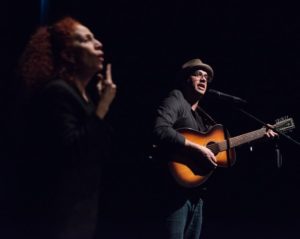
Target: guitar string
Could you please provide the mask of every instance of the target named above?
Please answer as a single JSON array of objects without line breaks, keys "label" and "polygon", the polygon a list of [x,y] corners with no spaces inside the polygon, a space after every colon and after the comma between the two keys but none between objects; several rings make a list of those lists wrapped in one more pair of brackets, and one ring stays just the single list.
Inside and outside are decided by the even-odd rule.
[{"label": "guitar string", "polygon": [[212,144],[208,144],[206,147],[210,149],[215,155],[217,154],[219,150],[218,149],[218,144],[216,143],[210,143]]}]

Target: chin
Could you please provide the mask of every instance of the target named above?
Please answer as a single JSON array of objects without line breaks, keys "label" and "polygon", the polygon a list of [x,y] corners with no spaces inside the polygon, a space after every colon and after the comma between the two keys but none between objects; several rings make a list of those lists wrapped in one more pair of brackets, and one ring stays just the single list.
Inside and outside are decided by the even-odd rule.
[{"label": "chin", "polygon": [[103,70],[104,67],[103,64],[99,64],[97,68],[99,68],[96,70],[100,71]]},{"label": "chin", "polygon": [[204,95],[206,92],[206,90],[200,90],[197,92],[201,95]]}]

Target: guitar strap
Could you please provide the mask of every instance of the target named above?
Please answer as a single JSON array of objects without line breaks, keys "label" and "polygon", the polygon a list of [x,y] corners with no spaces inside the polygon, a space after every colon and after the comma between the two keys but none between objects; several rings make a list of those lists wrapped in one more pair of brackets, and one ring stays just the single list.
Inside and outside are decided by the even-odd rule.
[{"label": "guitar strap", "polygon": [[[231,161],[232,163],[232,161],[230,153],[231,146],[230,143],[230,136],[228,130],[225,128],[223,128],[224,133],[227,147],[228,150],[226,150],[227,159],[227,163],[228,167],[231,167],[232,165]],[[234,150],[233,148],[232,150]]]},{"label": "guitar strap", "polygon": [[199,113],[199,114],[203,116],[203,119],[205,123],[205,125],[210,126],[216,125],[217,123],[204,109],[198,106],[197,109],[197,110]]}]

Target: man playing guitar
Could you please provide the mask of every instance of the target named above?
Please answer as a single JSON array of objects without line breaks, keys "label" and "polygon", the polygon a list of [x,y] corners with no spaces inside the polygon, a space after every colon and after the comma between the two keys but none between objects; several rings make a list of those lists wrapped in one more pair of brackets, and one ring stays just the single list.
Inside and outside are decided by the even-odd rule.
[{"label": "man playing guitar", "polygon": [[[201,185],[213,172],[215,168],[219,165],[216,153],[220,152],[220,146],[218,145],[211,147],[209,145],[198,143],[194,132],[208,132],[213,129],[216,124],[214,120],[200,107],[200,102],[207,90],[208,84],[213,80],[214,72],[210,65],[204,63],[199,59],[192,59],[183,64],[178,75],[178,87],[170,92],[168,96],[164,99],[158,108],[154,126],[154,136],[160,152],[159,159],[161,163],[169,168],[167,178],[178,179],[174,180],[167,179],[163,182],[167,182],[164,189],[166,197],[161,200],[167,203],[163,206],[164,212],[164,221],[162,238],[167,239],[199,239],[201,230],[202,218],[202,209],[203,201],[201,197],[202,192]],[[263,135],[267,137],[273,137],[277,135],[274,131],[264,129]],[[188,134],[177,129],[189,129]],[[221,130],[214,130],[220,132],[222,138],[225,133]],[[231,155],[234,151],[226,151]],[[194,176],[199,177],[195,182]],[[180,180],[180,174],[184,180]]]}]

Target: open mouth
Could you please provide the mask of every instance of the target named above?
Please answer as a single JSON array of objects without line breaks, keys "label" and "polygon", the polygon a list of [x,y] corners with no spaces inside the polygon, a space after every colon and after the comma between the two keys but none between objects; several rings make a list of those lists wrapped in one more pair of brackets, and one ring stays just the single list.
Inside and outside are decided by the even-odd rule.
[{"label": "open mouth", "polygon": [[199,84],[198,83],[197,88],[201,90],[205,90],[206,88],[207,87],[203,84]]}]

